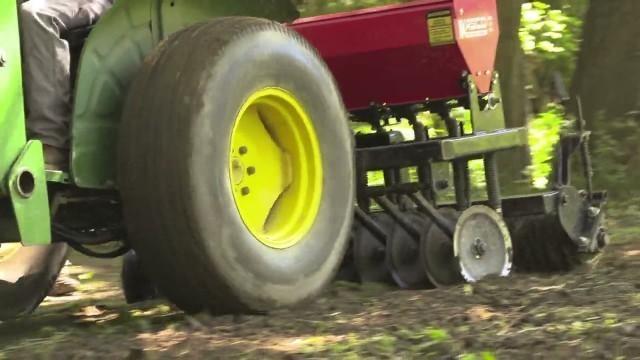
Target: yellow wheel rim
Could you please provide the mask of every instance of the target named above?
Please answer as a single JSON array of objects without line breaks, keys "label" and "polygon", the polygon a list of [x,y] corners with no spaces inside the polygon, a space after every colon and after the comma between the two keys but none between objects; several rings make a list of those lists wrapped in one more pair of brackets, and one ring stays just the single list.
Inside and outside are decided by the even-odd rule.
[{"label": "yellow wheel rim", "polygon": [[17,252],[21,247],[21,243],[6,243],[0,245],[0,264],[5,262],[11,259]]},{"label": "yellow wheel rim", "polygon": [[244,223],[251,233],[264,245],[278,249],[284,249],[296,245],[308,232],[314,223],[319,209],[322,190],[322,166],[319,143],[311,119],[299,101],[290,93],[280,88],[266,88],[253,93],[242,107],[235,121],[231,139],[231,149],[229,173],[236,207]]}]

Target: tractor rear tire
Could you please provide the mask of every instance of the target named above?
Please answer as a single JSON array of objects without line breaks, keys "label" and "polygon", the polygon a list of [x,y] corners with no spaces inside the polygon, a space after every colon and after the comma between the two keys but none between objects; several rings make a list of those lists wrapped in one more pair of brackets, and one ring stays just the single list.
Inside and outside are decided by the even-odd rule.
[{"label": "tractor rear tire", "polygon": [[[315,298],[335,276],[348,243],[354,208],[354,144],[341,96],[332,75],[317,52],[296,33],[279,24],[262,19],[234,17],[217,19],[186,28],[168,37],[144,63],[134,79],[124,108],[119,138],[119,185],[129,240],[159,292],[187,313],[201,312],[226,313],[266,312],[277,308],[301,305]],[[269,178],[264,183],[252,181],[266,173],[291,182],[276,199],[264,223],[256,227],[251,215],[266,207],[259,199],[247,207],[245,201],[266,188]],[[276,146],[238,146],[237,129],[260,122],[260,136],[271,137]],[[291,215],[301,217],[300,224],[291,222],[281,211],[290,203],[299,205],[291,207]],[[253,165],[236,163],[236,156],[261,160]],[[241,133],[250,144],[259,144],[251,130]],[[271,227],[281,222],[291,225],[271,233]],[[283,157],[269,158],[270,151],[282,151]],[[296,174],[303,177],[309,192],[298,192],[304,186]],[[237,187],[245,180],[254,182],[252,187]],[[299,130],[283,137],[291,126]],[[309,141],[298,142],[301,135],[309,136]],[[288,147],[294,143],[306,152]]]},{"label": "tractor rear tire", "polygon": [[[43,246],[23,246],[19,245],[14,249],[5,252],[4,256],[0,256],[0,321],[5,321],[23,314],[30,314],[39,306],[51,290],[67,258],[69,247],[65,244],[61,243]],[[6,244],[2,246],[17,246],[12,244]]]}]

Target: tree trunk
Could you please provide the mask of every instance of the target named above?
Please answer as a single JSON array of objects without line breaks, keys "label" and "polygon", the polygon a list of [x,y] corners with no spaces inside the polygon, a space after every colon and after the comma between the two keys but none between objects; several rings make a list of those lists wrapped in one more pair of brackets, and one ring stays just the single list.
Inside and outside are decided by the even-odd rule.
[{"label": "tree trunk", "polygon": [[584,37],[572,88],[572,94],[582,98],[585,117],[592,130],[602,129],[609,122],[619,118],[631,111],[637,109],[640,90],[640,28],[637,17],[640,12],[640,0],[592,0],[584,25]]},{"label": "tree trunk", "polygon": [[640,129],[640,116],[629,114],[640,110],[640,27],[636,16],[640,13],[640,0],[591,0],[584,26],[584,37],[572,86],[572,96],[581,96],[585,119],[593,134],[591,143],[594,150],[595,180],[596,186],[610,188],[613,199],[621,200],[629,199],[638,194],[637,184],[640,179],[640,162],[638,158]]},{"label": "tree trunk", "polygon": [[[501,33],[496,62],[496,67],[500,74],[506,123],[509,128],[526,126],[528,121],[528,102],[525,86],[526,82],[525,78],[524,55],[519,36],[519,32],[523,0],[498,0],[498,8],[500,29]],[[518,192],[517,187],[514,188],[514,181],[520,181],[524,180],[523,172],[530,163],[530,159],[528,149],[516,149],[500,155],[499,158],[501,178],[507,192]]]}]

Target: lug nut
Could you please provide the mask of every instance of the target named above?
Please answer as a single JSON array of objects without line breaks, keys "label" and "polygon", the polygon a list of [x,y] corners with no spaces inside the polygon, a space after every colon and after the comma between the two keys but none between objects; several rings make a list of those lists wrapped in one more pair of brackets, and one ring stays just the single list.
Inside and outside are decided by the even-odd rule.
[{"label": "lug nut", "polygon": [[247,147],[243,146],[242,145],[239,149],[239,154],[241,155],[245,155],[248,151]]},{"label": "lug nut", "polygon": [[250,189],[247,187],[243,187],[241,190],[241,194],[244,196],[246,196],[250,193]]},{"label": "lug nut", "polygon": [[589,243],[589,239],[586,237],[580,237],[579,240],[581,246],[587,246]]},{"label": "lug nut", "polygon": [[479,258],[486,254],[486,246],[485,242],[478,238],[479,239],[476,239],[473,245],[473,253],[475,254],[476,258]]},{"label": "lug nut", "polygon": [[254,175],[256,171],[255,167],[252,166],[247,168],[247,174],[250,175]]}]

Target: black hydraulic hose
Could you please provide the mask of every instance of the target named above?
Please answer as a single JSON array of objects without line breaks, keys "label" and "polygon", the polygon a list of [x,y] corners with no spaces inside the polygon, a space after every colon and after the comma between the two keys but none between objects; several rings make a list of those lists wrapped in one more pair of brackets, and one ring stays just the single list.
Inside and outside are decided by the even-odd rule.
[{"label": "black hydraulic hose", "polygon": [[84,246],[73,241],[66,241],[69,246],[75,250],[87,256],[102,259],[111,259],[116,258],[122,256],[128,252],[131,248],[126,245],[124,245],[117,249],[113,251],[105,253],[101,253],[91,250]]},{"label": "black hydraulic hose", "polygon": [[73,249],[87,256],[102,259],[111,259],[119,257],[127,253],[130,249],[129,245],[124,244],[116,250],[104,253],[93,251],[85,246],[98,245],[102,245],[118,241],[114,237],[113,233],[96,236],[87,236],[81,233],[66,227],[58,223],[52,223],[52,231],[53,235],[69,245]]},{"label": "black hydraulic hose", "polygon": [[79,244],[86,245],[100,245],[112,242],[114,242],[113,234],[107,234],[95,236],[86,236],[78,232],[68,228],[60,224],[56,223],[52,223],[52,230],[53,234],[57,236],[66,241],[72,241]]}]

